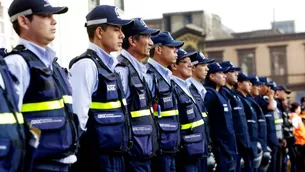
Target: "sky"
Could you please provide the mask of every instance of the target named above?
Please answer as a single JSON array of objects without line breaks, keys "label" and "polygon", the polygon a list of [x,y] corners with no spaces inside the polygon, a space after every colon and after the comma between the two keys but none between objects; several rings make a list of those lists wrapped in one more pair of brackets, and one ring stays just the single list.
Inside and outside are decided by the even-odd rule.
[{"label": "sky", "polygon": [[294,20],[296,32],[305,32],[305,0],[208,0],[137,0],[125,0],[125,12],[126,16],[137,17],[141,17],[145,19],[161,18],[163,13],[200,10],[203,10],[209,13],[216,14],[222,19],[222,24],[233,30],[235,32],[245,32],[254,30],[267,29],[271,29],[271,23],[274,19],[277,21]]}]

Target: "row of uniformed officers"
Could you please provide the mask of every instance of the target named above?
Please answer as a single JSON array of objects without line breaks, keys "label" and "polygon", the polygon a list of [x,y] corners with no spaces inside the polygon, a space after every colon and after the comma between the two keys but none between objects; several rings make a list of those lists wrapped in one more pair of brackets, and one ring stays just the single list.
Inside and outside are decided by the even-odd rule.
[{"label": "row of uniformed officers", "polygon": [[[45,0],[13,0],[8,12],[13,26],[20,39],[19,45],[1,58],[0,97],[0,171],[31,171],[35,172],[48,171],[86,171],[90,172],[107,171],[147,172],[152,171],[185,171],[190,172],[221,171],[268,171],[275,171],[275,159],[280,137],[276,134],[281,131],[281,119],[274,102],[274,90],[285,91],[285,88],[275,86],[264,77],[247,76],[230,62],[215,63],[213,59],[206,58],[201,52],[186,52],[180,48],[185,42],[174,40],[169,32],[163,32],[150,28],[139,18],[128,20],[121,19],[120,11],[115,6],[99,5],[87,14],[85,24],[90,42],[86,51],[71,61],[69,66],[71,74],[59,65],[54,51],[47,46],[55,37],[55,22],[53,15],[67,12],[68,7],[53,7]],[[109,55],[114,51],[121,51],[117,59]],[[144,66],[143,59],[150,57]]]}]

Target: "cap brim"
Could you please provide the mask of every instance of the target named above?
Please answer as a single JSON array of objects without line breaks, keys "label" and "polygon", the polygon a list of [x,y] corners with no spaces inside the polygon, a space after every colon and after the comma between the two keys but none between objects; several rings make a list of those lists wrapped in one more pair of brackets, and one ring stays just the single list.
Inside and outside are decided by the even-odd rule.
[{"label": "cap brim", "polygon": [[290,90],[285,90],[286,95],[287,94],[291,94],[292,91]]},{"label": "cap brim", "polygon": [[161,30],[157,29],[148,28],[143,31],[138,34],[149,35],[156,35],[160,33],[160,31]]},{"label": "cap brim", "polygon": [[223,68],[213,71],[209,72],[212,73],[216,73],[221,72],[225,72],[229,70],[229,67],[221,67]]},{"label": "cap brim", "polygon": [[197,51],[192,51],[194,52],[190,52],[180,57],[177,58],[181,59],[187,57],[191,57],[195,55],[196,55]]},{"label": "cap brim", "polygon": [[265,83],[261,82],[251,82],[253,86],[254,85],[263,85]]},{"label": "cap brim", "polygon": [[47,7],[49,8],[44,8],[43,11],[35,12],[33,13],[36,14],[62,14],[67,12],[68,11],[68,7]]},{"label": "cap brim", "polygon": [[134,24],[134,20],[133,19],[131,20],[124,20],[118,19],[120,20],[113,20],[106,23],[112,25],[116,25],[123,26],[130,25]]},{"label": "cap brim", "polygon": [[241,71],[241,68],[239,67],[229,67],[229,70],[227,71]]},{"label": "cap brim", "polygon": [[268,83],[263,83],[266,85],[272,87],[274,85],[270,82],[266,82]]},{"label": "cap brim", "polygon": [[183,46],[184,44],[184,42],[182,41],[177,41],[173,40],[175,41],[170,42],[172,43],[164,44],[166,46],[177,47],[178,48]]},{"label": "cap brim", "polygon": [[211,63],[215,62],[215,59],[203,59],[203,61],[199,62],[199,64],[202,63]]}]

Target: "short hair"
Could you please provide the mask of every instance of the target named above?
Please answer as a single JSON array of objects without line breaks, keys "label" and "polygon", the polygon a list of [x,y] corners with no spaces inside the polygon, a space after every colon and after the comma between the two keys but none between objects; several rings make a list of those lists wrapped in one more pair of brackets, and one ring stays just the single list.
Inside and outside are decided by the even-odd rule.
[{"label": "short hair", "polygon": [[297,102],[295,102],[291,104],[290,109],[291,112],[295,112],[295,110],[301,105]]},{"label": "short hair", "polygon": [[305,97],[303,97],[300,99],[300,103],[301,103],[305,102]]},{"label": "short hair", "polygon": [[[126,36],[123,40],[122,48],[126,50],[130,47],[129,41],[128,40],[130,36]],[[137,34],[130,37],[134,38],[132,39],[139,40],[141,35],[139,34]]]},{"label": "short hair", "polygon": [[93,40],[95,33],[96,29],[99,27],[101,27],[103,31],[106,31],[108,26],[108,24],[104,23],[102,24],[100,24],[87,26],[87,33],[90,40]]},{"label": "short hair", "polygon": [[[20,26],[18,22],[18,20],[17,20],[13,22],[13,28],[17,35],[20,36]],[[33,19],[33,15],[29,15],[24,17],[28,18],[31,22]]]}]

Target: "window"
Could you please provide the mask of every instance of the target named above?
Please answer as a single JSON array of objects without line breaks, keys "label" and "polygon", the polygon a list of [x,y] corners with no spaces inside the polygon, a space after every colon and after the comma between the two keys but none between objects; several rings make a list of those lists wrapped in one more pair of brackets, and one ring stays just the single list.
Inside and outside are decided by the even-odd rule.
[{"label": "window", "polygon": [[273,80],[278,83],[276,84],[286,83],[287,79],[287,67],[286,50],[286,46],[272,46],[274,47],[269,47],[270,56],[271,64],[271,74],[272,80]]},{"label": "window", "polygon": [[185,14],[184,17],[184,23],[185,25],[193,23],[192,22],[192,18],[191,14]]},{"label": "window", "polygon": [[223,51],[214,51],[212,52],[207,52],[208,56],[208,58],[210,58],[214,59],[216,60],[214,61],[219,63],[223,61]]},{"label": "window", "polygon": [[246,74],[247,75],[252,74],[256,74],[256,70],[255,55],[255,50],[254,48],[252,49],[241,49],[237,50],[238,54],[238,59],[239,65],[242,69],[242,72]]},{"label": "window", "polygon": [[90,11],[95,7],[99,5],[100,5],[100,0],[89,0],[88,3],[88,11]]}]

